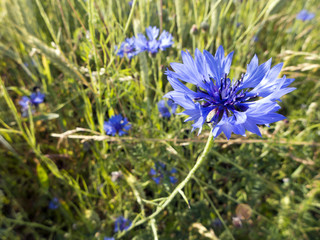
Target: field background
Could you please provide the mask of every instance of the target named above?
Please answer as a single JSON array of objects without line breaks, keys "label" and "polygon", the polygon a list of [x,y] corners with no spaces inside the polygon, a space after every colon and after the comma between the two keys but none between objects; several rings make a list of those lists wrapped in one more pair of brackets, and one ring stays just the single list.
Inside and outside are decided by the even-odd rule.
[{"label": "field background", "polygon": [[[250,134],[245,138],[234,135],[228,142],[223,135],[217,138],[207,160],[183,190],[191,209],[179,194],[168,207],[152,221],[137,227],[121,236],[122,239],[319,239],[320,233],[320,100],[320,3],[316,0],[268,1],[246,0],[183,0],[133,1],[131,6],[128,0],[2,0],[0,4],[0,206],[0,239],[102,239],[107,236],[121,237],[113,234],[115,218],[124,216],[132,221],[141,219],[155,211],[158,201],[152,200],[166,197],[176,186],[169,183],[156,185],[149,173],[155,162],[160,161],[178,170],[176,175],[179,182],[183,180],[203,149],[209,132],[209,127],[205,127],[201,135],[191,132],[191,123],[183,123],[184,116],[177,115],[167,119],[161,118],[156,104],[170,88],[164,72],[171,62],[181,62],[181,50],[187,49],[193,55],[196,48],[214,53],[220,44],[228,52],[235,51],[230,75],[237,79],[243,73],[252,57],[257,54],[261,64],[272,57],[274,64],[284,62],[283,75],[296,79],[292,86],[298,89],[283,98],[281,112],[288,119],[262,128],[263,138]],[[116,56],[115,49],[124,39],[144,32],[147,26],[157,26],[173,34],[175,45],[153,57],[143,52],[131,60]],[[112,138],[105,136],[102,122],[119,113],[127,117],[133,126],[127,136]],[[22,118],[19,103],[22,96],[29,95],[36,85],[46,96],[46,100],[30,118]],[[303,8],[315,13],[315,18],[304,22],[295,18]],[[122,170],[123,177],[117,181],[111,181],[111,172]],[[58,209],[49,209],[49,202],[56,197],[59,201]],[[198,35],[189,33],[193,23],[199,28]],[[202,22],[208,23],[207,31],[200,28]],[[241,226],[232,220],[239,216]],[[77,140],[73,135],[82,135]]]}]

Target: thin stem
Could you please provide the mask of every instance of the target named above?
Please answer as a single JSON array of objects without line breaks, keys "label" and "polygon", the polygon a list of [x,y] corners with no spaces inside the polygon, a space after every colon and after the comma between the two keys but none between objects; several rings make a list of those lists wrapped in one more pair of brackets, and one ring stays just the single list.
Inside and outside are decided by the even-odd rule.
[{"label": "thin stem", "polygon": [[[149,216],[137,222],[132,224],[130,228],[126,231],[129,231],[138,226],[154,218],[161,212],[165,209],[165,208],[185,186],[191,179],[197,170],[202,164],[206,158],[207,155],[213,144],[213,137],[212,132],[211,130],[205,147],[202,153],[198,159],[197,160],[194,166],[190,171],[187,176],[174,190],[167,198],[165,202],[159,206],[155,212]],[[126,233],[127,232],[123,232],[119,234],[119,238],[120,237]]]}]

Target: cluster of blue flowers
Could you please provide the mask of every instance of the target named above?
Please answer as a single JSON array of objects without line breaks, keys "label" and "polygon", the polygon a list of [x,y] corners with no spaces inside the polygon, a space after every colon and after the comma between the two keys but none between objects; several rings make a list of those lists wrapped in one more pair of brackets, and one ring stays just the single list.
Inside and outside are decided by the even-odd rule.
[{"label": "cluster of blue flowers", "polygon": [[120,45],[119,50],[117,47],[117,55],[122,58],[126,56],[130,59],[134,56],[142,52],[146,51],[153,55],[157,53],[159,50],[163,51],[174,43],[172,35],[168,32],[164,30],[159,37],[159,32],[160,32],[158,28],[154,26],[154,27],[149,26],[146,30],[147,38],[142,34],[138,33],[137,37],[127,38]]},{"label": "cluster of blue flowers", "polygon": [[[186,110],[182,114],[190,116],[184,121],[194,121],[193,130],[198,128],[200,133],[204,124],[209,123],[212,127],[213,136],[216,137],[223,132],[229,140],[232,132],[245,136],[245,131],[247,130],[260,136],[262,136],[257,125],[267,125],[274,122],[285,119],[285,117],[277,113],[280,107],[277,101],[284,95],[294,90],[296,88],[287,88],[295,79],[277,78],[282,68],[283,63],[278,64],[271,69],[271,59],[263,64],[259,65],[257,56],[255,55],[247,67],[247,72],[241,75],[240,80],[231,80],[228,75],[230,70],[233,55],[233,51],[225,57],[224,49],[221,45],[214,56],[205,50],[201,53],[197,48],[194,60],[188,52],[182,52],[182,56],[183,64],[179,63],[171,63],[171,66],[174,71],[166,70],[167,77],[174,90],[166,94],[165,97],[169,98]],[[180,80],[196,85],[197,90],[193,91],[180,82]]]},{"label": "cluster of blue flowers", "polygon": [[175,114],[176,110],[178,106],[178,105],[173,102],[173,101],[169,99],[168,101],[162,100],[158,102],[157,106],[160,113],[163,118],[170,118],[172,114]]},{"label": "cluster of blue flowers", "polygon": [[177,178],[174,176],[173,175],[178,171],[174,168],[173,168],[169,171],[164,163],[159,162],[155,163],[155,168],[151,168],[150,173],[153,177],[152,178],[155,182],[156,184],[160,184],[162,180],[168,179],[170,183],[174,184],[177,182]]},{"label": "cluster of blue flowers", "polygon": [[315,16],[315,14],[307,11],[307,10],[304,9],[302,10],[297,14],[296,19],[298,19],[304,21],[308,21],[314,18]]},{"label": "cluster of blue flowers", "polygon": [[44,102],[45,96],[46,95],[42,94],[38,88],[35,88],[33,93],[29,96],[31,97],[23,96],[22,98],[19,102],[19,104],[22,108],[21,107],[22,115],[24,117],[28,115],[28,110],[31,105],[38,107],[39,105],[40,104]]}]

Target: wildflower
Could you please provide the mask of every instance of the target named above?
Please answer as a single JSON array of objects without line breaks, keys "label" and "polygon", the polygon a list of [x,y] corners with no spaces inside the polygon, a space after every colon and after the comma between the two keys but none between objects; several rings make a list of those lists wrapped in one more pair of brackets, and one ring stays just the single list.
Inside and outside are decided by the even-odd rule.
[{"label": "wildflower", "polygon": [[[163,100],[159,101],[157,105],[158,105],[158,109],[162,117],[166,118],[170,118],[171,114],[175,114],[176,110],[178,105],[176,104],[171,100],[165,101],[166,100]],[[169,110],[170,108],[171,110],[171,111]]]},{"label": "wildflower", "polygon": [[110,135],[115,136],[115,134],[118,134],[120,136],[121,136],[128,133],[126,131],[130,130],[131,126],[132,125],[127,123],[129,123],[127,119],[128,118],[125,118],[120,114],[116,115],[115,115],[110,118],[109,121],[105,121],[104,124],[104,130],[105,130],[107,135]]},{"label": "wildflower", "polygon": [[117,218],[115,222],[114,232],[124,231],[130,228],[131,224],[132,224],[130,220],[127,219],[122,216],[121,216]]},{"label": "wildflower", "polygon": [[174,168],[172,168],[171,171],[168,171],[165,164],[160,162],[156,162],[158,163],[155,163],[155,168],[151,168],[150,172],[150,175],[155,176],[151,178],[155,181],[156,184],[160,184],[160,183],[164,178],[168,178],[169,181],[173,184],[174,184],[177,182],[177,178],[174,176],[173,175],[178,171]]},{"label": "wildflower", "polygon": [[[233,55],[233,52],[225,57],[223,48],[221,45],[214,56],[204,50],[202,54],[197,48],[194,60],[188,52],[182,52],[182,56],[183,64],[179,63],[171,63],[171,66],[174,71],[167,70],[168,79],[174,90],[165,95],[186,110],[181,114],[190,116],[184,121],[194,121],[193,130],[199,128],[199,135],[205,122],[212,125],[213,136],[216,137],[222,132],[230,139],[232,132],[245,136],[245,130],[247,130],[260,136],[262,136],[257,125],[263,124],[267,125],[271,123],[285,119],[285,117],[276,113],[280,108],[277,102],[282,96],[294,90],[296,88],[287,88],[295,79],[288,79],[284,76],[279,79],[277,78],[284,63],[281,63],[271,68],[271,59],[259,66],[256,54],[247,67],[247,72],[241,75],[239,80],[231,80],[228,76]],[[196,86],[197,90],[193,91],[181,83],[178,79]]]},{"label": "wildflower", "polygon": [[30,106],[31,105],[35,105],[33,106],[38,107],[39,104],[44,102],[45,95],[41,93],[38,87],[36,87],[33,89],[33,93],[30,96],[30,98],[26,96],[23,96],[21,100],[20,99],[19,104],[22,108],[21,110],[22,112],[22,116],[24,117],[28,116],[28,110]]},{"label": "wildflower", "polygon": [[54,197],[49,203],[49,207],[48,205],[49,209],[50,209],[54,210],[58,208],[60,204],[59,199],[56,197]]},{"label": "wildflower", "polygon": [[303,21],[307,21],[313,19],[315,16],[315,14],[307,11],[307,10],[304,9],[302,10],[297,14],[296,19],[302,20]]},{"label": "wildflower", "polygon": [[37,107],[39,104],[44,102],[45,95],[41,93],[41,92],[37,90],[38,91],[33,92],[30,96],[31,103],[35,106]]},{"label": "wildflower", "polygon": [[123,174],[122,175],[122,171],[115,171],[111,172],[111,178],[112,182],[114,182],[121,178],[122,178]]},{"label": "wildflower", "polygon": [[240,227],[238,228],[242,227],[242,222],[240,218],[238,217],[232,217],[232,222],[235,227]]},{"label": "wildflower", "polygon": [[122,42],[118,51],[117,50],[117,55],[121,57],[122,58],[126,56],[130,59],[137,54],[137,52],[135,48],[135,38],[133,37],[131,38],[126,38],[124,42]]},{"label": "wildflower", "polygon": [[30,99],[28,98],[30,97],[24,96],[23,96],[21,100],[20,99],[19,104],[22,108],[22,112],[27,111],[31,103]]},{"label": "wildflower", "polygon": [[137,51],[140,53],[140,52],[147,51],[152,54],[156,54],[159,50],[163,51],[174,43],[172,40],[173,39],[172,35],[168,32],[164,30],[161,34],[159,38],[159,40],[157,40],[157,38],[159,34],[159,30],[157,27],[153,27],[149,26],[150,27],[146,28],[146,32],[148,37],[148,39],[142,34],[138,34],[138,35],[135,42]]},{"label": "wildflower", "polygon": [[214,218],[212,222],[212,225],[216,227],[221,227],[222,225],[222,223],[220,219],[218,218]]},{"label": "wildflower", "polygon": [[114,237],[104,237],[103,240],[115,240]]}]

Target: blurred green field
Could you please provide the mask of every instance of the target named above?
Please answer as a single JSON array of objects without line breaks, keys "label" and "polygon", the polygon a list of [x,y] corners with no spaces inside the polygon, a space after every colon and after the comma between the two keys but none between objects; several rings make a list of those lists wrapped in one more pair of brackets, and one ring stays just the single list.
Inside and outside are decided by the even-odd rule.
[{"label": "blurred green field", "polygon": [[[223,240],[236,239],[319,239],[320,233],[320,47],[320,3],[316,0],[269,1],[263,0],[133,0],[130,5],[128,0],[2,0],[0,6],[0,239],[76,239],[102,239],[112,236],[116,239],[190,239],[219,239]],[[239,76],[256,53],[261,64],[272,57],[272,65],[284,62],[283,75],[296,79],[292,85],[296,90],[282,98],[280,113],[286,116],[286,120],[260,128],[263,138],[248,133],[246,138],[233,135],[229,142],[223,135],[217,138],[204,164],[183,190],[190,207],[180,194],[154,219],[121,234],[114,234],[115,221],[120,215],[135,222],[152,214],[161,200],[170,194],[176,185],[166,181],[158,185],[151,179],[150,170],[159,161],[177,170],[178,183],[184,179],[204,148],[210,129],[206,126],[200,135],[191,131],[191,123],[184,123],[185,116],[175,115],[168,119],[162,118],[156,105],[171,88],[164,73],[171,62],[181,62],[181,50],[187,50],[193,55],[196,48],[214,53],[221,44],[227,52],[235,51],[231,72],[231,76]],[[144,52],[130,60],[116,56],[115,49],[124,39],[144,32],[147,26],[156,26],[171,33],[174,38],[174,45],[153,57]],[[132,125],[128,135],[120,137],[110,137],[105,134],[103,123],[115,114],[123,114]],[[19,102],[23,96],[28,96],[37,85],[46,96],[45,102],[27,118],[22,116]],[[316,15],[310,21],[301,21],[295,17],[304,8]],[[111,172],[122,171],[122,177],[116,180]],[[58,207],[49,207],[55,197]],[[195,24],[198,31],[190,31]]]}]

